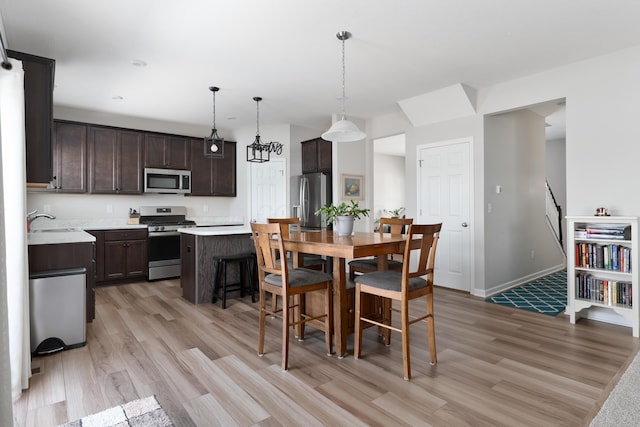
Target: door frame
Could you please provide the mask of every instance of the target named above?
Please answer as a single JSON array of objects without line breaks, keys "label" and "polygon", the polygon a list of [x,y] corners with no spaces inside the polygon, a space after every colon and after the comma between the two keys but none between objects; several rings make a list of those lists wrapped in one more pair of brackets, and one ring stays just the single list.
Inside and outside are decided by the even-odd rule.
[{"label": "door frame", "polygon": [[480,232],[483,227],[479,227],[476,220],[475,199],[475,159],[474,138],[471,136],[453,139],[444,140],[416,145],[416,161],[415,163],[417,183],[416,188],[416,211],[417,217],[421,216],[419,210],[422,205],[421,194],[423,184],[420,178],[420,154],[421,150],[465,143],[469,145],[469,201],[469,227],[471,228],[469,236],[469,287],[468,292],[475,296],[476,266],[475,247],[476,237],[476,233]]}]

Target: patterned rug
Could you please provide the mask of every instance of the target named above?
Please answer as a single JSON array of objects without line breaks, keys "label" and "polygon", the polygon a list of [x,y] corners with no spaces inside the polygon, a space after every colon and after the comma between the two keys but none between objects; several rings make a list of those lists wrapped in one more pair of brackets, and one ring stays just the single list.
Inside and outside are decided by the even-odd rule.
[{"label": "patterned rug", "polygon": [[486,299],[486,301],[554,316],[565,310],[567,303],[567,273],[563,270],[522,285]]},{"label": "patterned rug", "polygon": [[170,419],[161,407],[154,396],[150,396],[146,398],[133,401],[126,403],[60,426],[61,427],[166,427],[170,427],[174,426]]}]

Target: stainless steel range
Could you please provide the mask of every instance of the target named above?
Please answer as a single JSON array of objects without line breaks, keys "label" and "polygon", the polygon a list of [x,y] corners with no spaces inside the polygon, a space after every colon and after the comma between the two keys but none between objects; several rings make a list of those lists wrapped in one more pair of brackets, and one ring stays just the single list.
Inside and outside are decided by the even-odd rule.
[{"label": "stainless steel range", "polygon": [[177,230],[181,228],[196,227],[195,221],[186,220],[187,208],[182,206],[148,206],[140,208],[140,223],[148,226],[148,280],[155,280],[180,276],[181,261],[180,256],[180,234]]}]

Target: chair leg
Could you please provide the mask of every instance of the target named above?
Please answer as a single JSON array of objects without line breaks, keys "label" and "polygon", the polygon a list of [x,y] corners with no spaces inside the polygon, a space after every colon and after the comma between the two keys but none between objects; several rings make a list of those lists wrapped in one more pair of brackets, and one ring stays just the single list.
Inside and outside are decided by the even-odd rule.
[{"label": "chair leg", "polygon": [[212,303],[216,304],[217,300],[217,295],[219,287],[219,278],[220,262],[216,262],[215,265],[213,273],[213,288]]},{"label": "chair leg", "polygon": [[411,377],[410,358],[410,346],[409,313],[408,300],[401,300],[401,334],[403,358],[403,365],[404,379],[408,381]]},{"label": "chair leg", "polygon": [[227,263],[223,261],[222,266],[222,309],[226,309],[227,286]]},{"label": "chair leg", "polygon": [[266,300],[265,302],[266,293],[260,285],[259,294],[259,334],[258,351],[258,355],[262,356],[264,353],[265,323],[266,323]]},{"label": "chair leg", "polygon": [[294,297],[294,304],[298,306],[294,310],[295,318],[298,323],[296,327],[296,333],[299,341],[304,341],[305,337],[305,323],[301,321],[303,316],[306,312],[306,294],[301,294]]},{"label": "chair leg", "polygon": [[[382,301],[382,305],[383,315],[382,323],[391,326],[392,322],[392,300],[388,298],[381,297]],[[387,328],[382,328],[382,334],[385,346],[390,346],[391,342],[391,329]]]},{"label": "chair leg", "polygon": [[431,364],[433,365],[437,363],[436,342],[435,332],[434,309],[434,300],[432,292],[426,295],[426,307],[428,316],[427,321],[428,335]]},{"label": "chair leg", "polygon": [[290,296],[283,296],[282,301],[283,299],[282,323],[282,370],[287,372],[288,368],[289,339],[290,331],[289,333],[290,317],[290,307],[289,302]]},{"label": "chair leg", "polygon": [[355,294],[355,312],[354,335],[354,358],[359,359],[361,354],[362,338],[361,319],[360,321],[361,313],[361,299],[360,284],[356,283]]},{"label": "chair leg", "polygon": [[252,303],[256,303],[255,296],[255,277],[257,276],[256,272],[256,268],[257,262],[255,258],[251,258],[247,261],[248,271],[248,280],[249,288],[251,296]]},{"label": "chair leg", "polygon": [[333,307],[332,292],[332,287],[331,283],[327,287],[325,301],[326,307],[325,311],[327,315],[325,319],[325,336],[327,355],[329,356],[333,353],[332,332]]}]

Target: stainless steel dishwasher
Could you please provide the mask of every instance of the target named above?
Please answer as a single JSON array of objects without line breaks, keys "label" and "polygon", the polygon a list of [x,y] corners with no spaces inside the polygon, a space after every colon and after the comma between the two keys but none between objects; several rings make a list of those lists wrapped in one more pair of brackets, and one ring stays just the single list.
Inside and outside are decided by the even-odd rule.
[{"label": "stainless steel dishwasher", "polygon": [[80,347],[86,344],[86,268],[74,268],[31,273],[29,283],[31,341],[31,351],[33,355],[47,354],[71,348]]}]

